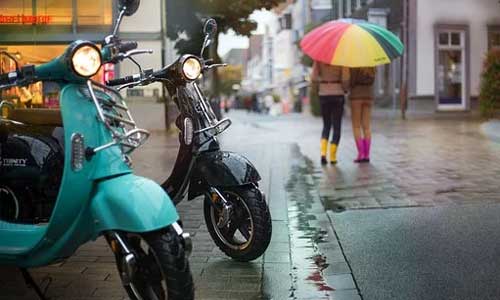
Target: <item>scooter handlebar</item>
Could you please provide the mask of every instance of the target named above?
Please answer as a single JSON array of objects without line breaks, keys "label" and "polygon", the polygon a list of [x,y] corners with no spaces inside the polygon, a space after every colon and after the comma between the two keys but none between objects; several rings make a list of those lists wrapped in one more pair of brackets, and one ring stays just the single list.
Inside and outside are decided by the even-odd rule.
[{"label": "scooter handlebar", "polygon": [[111,86],[116,86],[134,82],[140,79],[140,75],[134,75],[130,76],[127,76],[122,78],[112,79],[107,81],[106,84],[106,85]]},{"label": "scooter handlebar", "polygon": [[9,85],[13,83],[17,80],[18,76],[18,73],[16,72],[10,72],[8,73],[0,74],[0,86],[4,86]]},{"label": "scooter handlebar", "polygon": [[138,43],[134,41],[129,41],[131,42],[123,42],[118,45],[117,44],[117,49],[119,53],[125,53],[129,51],[137,48],[138,47]]}]

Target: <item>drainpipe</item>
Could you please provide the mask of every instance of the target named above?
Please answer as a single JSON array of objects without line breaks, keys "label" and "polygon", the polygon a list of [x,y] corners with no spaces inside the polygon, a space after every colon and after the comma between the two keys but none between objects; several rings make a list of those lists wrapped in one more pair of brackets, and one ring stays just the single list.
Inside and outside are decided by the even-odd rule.
[{"label": "drainpipe", "polygon": [[406,119],[406,114],[408,102],[408,82],[407,84],[408,78],[408,63],[409,61],[408,56],[409,52],[408,48],[409,44],[409,38],[408,34],[409,34],[408,28],[409,20],[408,21],[409,16],[408,7],[409,9],[408,0],[403,0],[403,20],[401,24],[402,28],[402,35],[404,46],[404,51],[402,59],[401,81],[400,94],[400,98],[401,116],[403,120]]},{"label": "drainpipe", "polygon": [[[167,8],[166,1],[160,1],[161,11],[161,29],[160,33],[161,43],[161,63],[163,68],[166,64],[166,50],[167,52],[166,46],[167,40],[166,42],[167,36],[166,38],[167,30]],[[170,130],[169,110],[168,106],[168,102],[169,97],[167,97],[168,91],[165,83],[162,83],[162,95],[164,106],[165,127],[167,131]]]}]

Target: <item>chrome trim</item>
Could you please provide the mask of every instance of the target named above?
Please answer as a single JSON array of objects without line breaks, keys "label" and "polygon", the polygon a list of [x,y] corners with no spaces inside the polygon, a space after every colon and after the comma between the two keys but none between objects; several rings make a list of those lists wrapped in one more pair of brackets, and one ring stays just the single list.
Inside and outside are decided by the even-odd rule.
[{"label": "chrome trim", "polygon": [[199,130],[195,131],[196,134],[202,133],[213,129],[217,129],[217,131],[215,135],[217,135],[223,132],[225,130],[219,130],[216,128],[226,122],[228,122],[229,123],[226,129],[230,126],[231,126],[232,122],[230,119],[226,118],[225,118],[213,125]]},{"label": "chrome trim", "polygon": [[176,222],[175,221],[172,225],[172,226],[178,235],[181,235],[183,232],[183,230],[181,226]]},{"label": "chrome trim", "polygon": [[4,106],[9,108],[10,109],[14,110],[15,108],[14,104],[6,100],[4,100],[0,102],[0,118],[1,116],[2,111],[4,107]]},{"label": "chrome trim", "polygon": [[184,249],[187,257],[188,256],[189,257],[191,255],[193,247],[192,241],[191,237],[189,233],[183,231],[183,228],[177,223],[179,222],[176,222],[172,223],[172,226],[178,235],[179,236],[183,239],[184,243]]},{"label": "chrome trim", "polygon": [[[122,150],[125,154],[129,154],[139,147],[143,145],[151,134],[146,130],[138,128],[127,106],[120,93],[113,89],[94,81],[88,80],[87,83],[87,87],[95,107],[96,107],[98,120],[105,125],[105,126],[111,133],[113,141],[103,145],[98,146],[92,149],[94,154],[101,151],[116,145],[121,146]],[[101,99],[97,97],[94,90],[94,86],[113,93],[120,101],[115,101],[115,99]],[[121,113],[105,112],[102,106],[107,106],[121,111]],[[124,112],[125,116],[122,115]]]},{"label": "chrome trim", "polygon": [[[71,136],[71,167],[74,172],[77,172],[82,170],[84,166],[85,160],[85,140],[83,135],[79,133],[73,133]],[[79,149],[74,148],[78,145]],[[76,144],[78,143],[79,145]],[[76,149],[77,151],[74,150]]]},{"label": "chrome trim", "polygon": [[210,125],[215,125],[213,124],[217,122],[217,119],[213,112],[211,116],[209,115],[211,110],[208,106],[207,101],[204,97],[201,91],[196,83],[193,83],[194,88],[199,98],[200,102],[200,106],[203,114],[205,118]]}]

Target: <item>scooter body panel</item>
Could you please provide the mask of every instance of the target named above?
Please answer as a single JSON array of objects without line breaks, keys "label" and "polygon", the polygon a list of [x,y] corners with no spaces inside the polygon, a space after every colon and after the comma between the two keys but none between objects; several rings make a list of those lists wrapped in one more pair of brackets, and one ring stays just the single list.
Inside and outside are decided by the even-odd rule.
[{"label": "scooter body panel", "polygon": [[158,184],[151,180],[130,174],[98,182],[97,187],[97,192],[91,204],[91,211],[93,219],[95,223],[95,231],[100,232],[111,230],[121,230],[129,232],[145,232],[157,230],[165,227],[177,221],[179,216],[173,203],[165,192]]},{"label": "scooter body panel", "polygon": [[197,158],[195,164],[191,173],[192,175],[189,194],[190,199],[197,196],[206,191],[206,186],[223,187],[240,186],[252,183],[256,183],[261,180],[260,174],[250,161],[245,157],[237,153],[225,151],[214,151],[212,152],[202,152]]},{"label": "scooter body panel", "polygon": [[79,246],[90,240],[97,238],[103,231],[110,229],[139,232],[151,231],[170,225],[179,218],[172,202],[159,185],[151,181],[132,175],[132,171],[125,162],[121,150],[117,145],[99,152],[89,160],[84,161],[81,170],[74,170],[71,165],[72,149],[71,140],[74,133],[83,135],[85,147],[95,147],[111,142],[111,135],[102,123],[97,121],[96,109],[93,103],[83,91],[86,87],[82,85],[68,84],[62,88],[60,96],[61,111],[64,127],[64,141],[65,149],[64,170],[55,206],[48,224],[42,225],[23,225],[0,222],[0,264],[12,264],[26,268],[46,265],[67,257],[73,254]]}]

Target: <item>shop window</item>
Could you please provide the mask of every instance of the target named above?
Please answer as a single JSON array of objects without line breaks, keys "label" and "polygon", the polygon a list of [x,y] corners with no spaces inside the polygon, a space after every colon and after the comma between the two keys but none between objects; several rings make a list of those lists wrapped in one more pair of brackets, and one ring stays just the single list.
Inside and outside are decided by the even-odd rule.
[{"label": "shop window", "polygon": [[77,9],[78,15],[77,19],[79,25],[111,25],[113,20],[112,9],[112,0],[91,1],[85,0],[77,0]]},{"label": "shop window", "polygon": [[460,46],[461,44],[461,34],[457,32],[453,32],[449,35],[451,35],[451,45],[456,46]]},{"label": "shop window", "polygon": [[449,46],[460,47],[464,44],[462,44],[463,40],[463,34],[460,32],[455,32],[451,31],[453,32],[440,32],[438,36],[439,45],[442,46]]},{"label": "shop window", "polygon": [[292,15],[289,13],[285,13],[280,19],[280,26],[281,30],[285,30],[293,28],[292,27]]},{"label": "shop window", "polygon": [[72,23],[72,14],[73,10],[72,5],[73,0],[36,0],[36,12],[37,16],[48,16],[50,19],[50,24],[57,25],[67,25]]},{"label": "shop window", "polygon": [[[59,84],[52,82],[38,82],[25,87],[16,87],[2,91],[0,95],[2,100],[7,100],[12,102],[18,107],[30,107],[57,108],[59,105]],[[0,51],[4,51],[8,53],[17,60],[20,67],[30,64],[39,65],[50,61],[64,52],[68,45],[39,45],[35,46],[19,45],[7,45],[5,46],[0,46]],[[9,72],[15,69],[15,63],[5,55],[0,55],[0,74]],[[103,73],[102,67],[98,74],[93,77],[93,79],[102,82]]]},{"label": "shop window", "polygon": [[33,10],[32,7],[32,1],[30,0],[21,1],[17,0],[4,0],[0,1],[0,11],[2,16],[12,16],[20,14],[23,15],[31,15]]},{"label": "shop window", "polygon": [[439,33],[439,44],[442,45],[446,45],[446,47],[449,43],[449,35],[446,31],[446,33]]},{"label": "shop window", "polygon": [[491,49],[495,48],[500,49],[500,27],[497,27],[489,29],[488,34],[488,48]]}]

